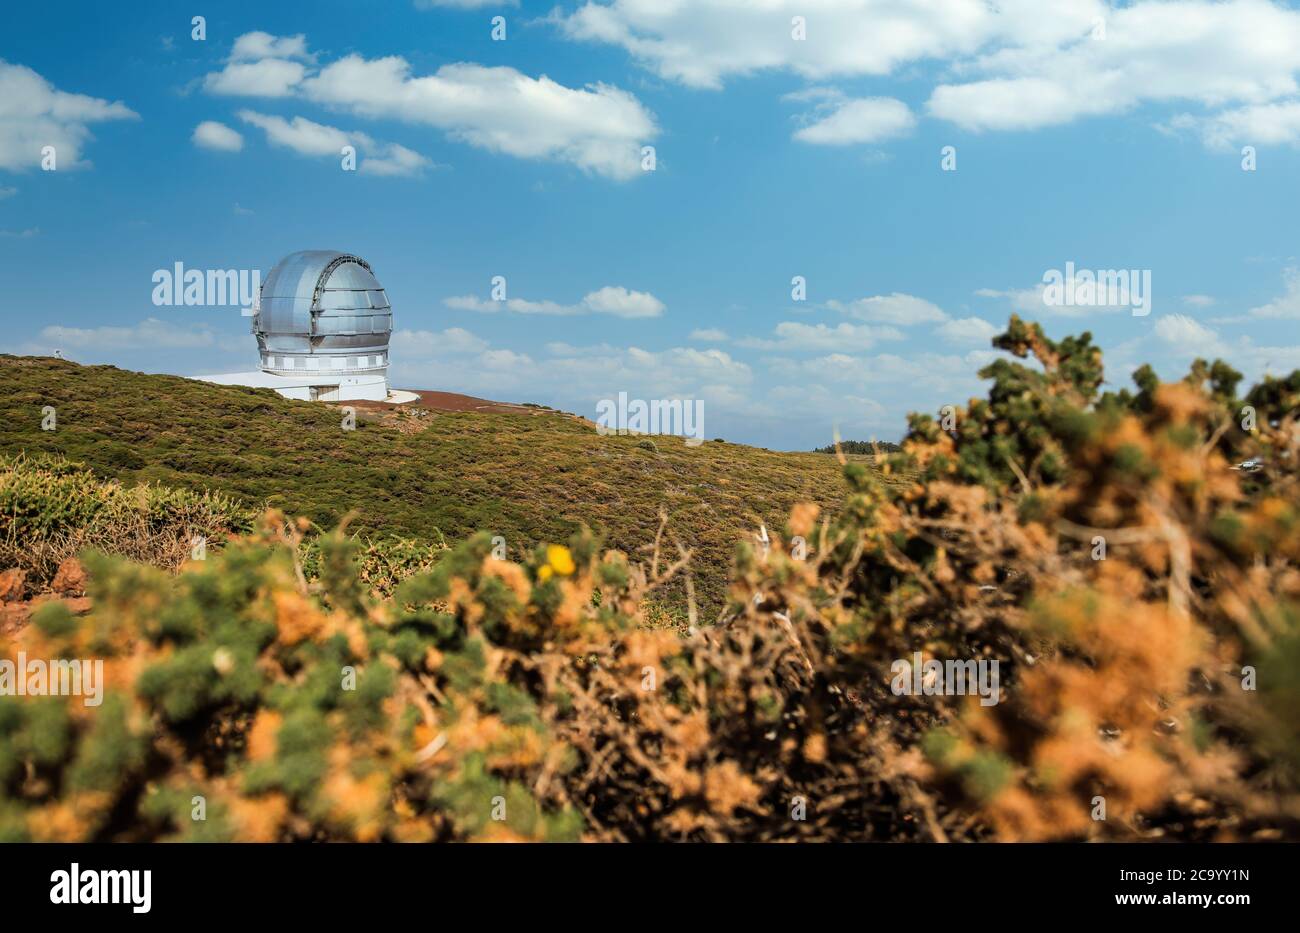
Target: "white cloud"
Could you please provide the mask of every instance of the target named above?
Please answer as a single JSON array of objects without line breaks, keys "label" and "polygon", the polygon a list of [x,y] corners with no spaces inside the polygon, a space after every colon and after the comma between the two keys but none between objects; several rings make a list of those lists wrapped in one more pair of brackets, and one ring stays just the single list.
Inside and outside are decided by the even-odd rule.
[{"label": "white cloud", "polygon": [[1211,324],[1232,324],[1255,323],[1262,321],[1281,321],[1300,320],[1300,270],[1293,266],[1283,269],[1283,291],[1281,295],[1263,304],[1251,308],[1244,313],[1220,316],[1208,319]]},{"label": "white cloud", "polygon": [[858,319],[872,322],[905,326],[946,321],[949,317],[939,307],[928,301],[911,295],[896,292],[889,295],[861,298],[846,303],[835,300],[826,301],[827,308]]},{"label": "white cloud", "polygon": [[1202,308],[1210,307],[1216,302],[1212,296],[1196,294],[1182,296],[1182,301],[1187,305],[1191,307]]},{"label": "white cloud", "polygon": [[261,60],[249,62],[230,62],[222,71],[208,74],[204,80],[204,88],[210,93],[228,96],[247,96],[271,98],[281,98],[293,95],[307,74],[307,67],[298,61],[276,58],[266,58]]},{"label": "white cloud", "polygon": [[[718,349],[671,348],[657,352],[636,347],[574,347],[562,344],[547,344],[545,357],[498,348],[458,355],[449,353],[424,360],[409,358],[395,338],[393,383],[410,387],[444,386],[490,398],[542,401],[594,418],[596,402],[625,390],[631,397],[705,399],[708,414],[724,408],[734,411],[752,406],[753,374],[749,366]],[[544,399],[537,398],[538,391],[547,392]]]},{"label": "white cloud", "polygon": [[964,353],[940,353],[925,351],[906,355],[884,352],[858,356],[847,352],[835,352],[807,359],[776,358],[769,361],[773,369],[782,379],[817,379],[835,384],[846,384],[864,389],[869,387],[883,398],[898,396],[904,398],[916,392],[919,386],[931,387],[940,394],[952,394],[955,387],[969,387],[977,384],[976,371],[993,359],[1003,355],[999,351],[975,350]]},{"label": "white cloud", "polygon": [[58,90],[32,69],[0,59],[0,170],[26,170],[40,165],[43,147],[54,146],[59,170],[88,166],[81,160],[82,149],[91,136],[88,124],[125,119],[138,119],[138,115],[124,104]]},{"label": "white cloud", "polygon": [[549,300],[539,301],[510,297],[506,301],[486,300],[473,295],[452,296],[443,300],[448,308],[486,313],[495,313],[502,310],[523,314],[567,316],[595,313],[630,319],[660,317],[666,306],[650,293],[630,290],[622,286],[606,286],[587,294],[578,304],[565,304]]},{"label": "white cloud", "polygon": [[[1270,344],[1264,345],[1245,335],[1232,339],[1188,316],[1170,313],[1158,319],[1148,333],[1105,348],[1107,372],[1129,374],[1141,364],[1150,363],[1165,381],[1181,379],[1194,359],[1224,359],[1244,375],[1244,388],[1256,384],[1265,374],[1282,375],[1300,367],[1300,341],[1292,328],[1274,328]],[[1226,324],[1257,320],[1249,317],[1223,319]],[[1288,337],[1295,342],[1286,344]]]},{"label": "white cloud", "polygon": [[243,138],[241,134],[229,127],[217,121],[203,121],[196,126],[192,136],[194,144],[200,147],[220,151],[237,152],[243,148]]},{"label": "white cloud", "polygon": [[[697,0],[693,2],[650,2],[646,0],[614,0],[608,3],[587,2],[568,15],[556,13],[551,17],[573,38],[619,45],[661,77],[694,87],[719,88],[727,77],[748,75],[765,70],[788,70],[815,80],[829,76],[887,75],[902,63],[975,50],[989,35],[994,18],[981,0],[924,0],[880,2],[865,0],[821,0],[813,5],[803,0],[767,0],[761,3],[739,3],[734,0]],[[806,40],[792,40],[791,21],[794,15],[806,17]]]},{"label": "white cloud", "polygon": [[869,144],[904,135],[912,130],[917,121],[903,102],[890,98],[866,98],[843,101],[833,105],[829,112],[819,110],[816,120],[796,131],[793,138],[806,143],[829,145]]},{"label": "white cloud", "polygon": [[583,304],[595,313],[603,313],[624,318],[648,318],[661,316],[665,308],[664,304],[652,295],[645,292],[630,291],[622,286],[606,286],[598,290],[590,293],[584,297]]},{"label": "white cloud", "polygon": [[269,58],[274,59],[295,59],[310,61],[314,58],[308,53],[305,36],[301,34],[283,37],[277,37],[262,31],[253,31],[239,36],[236,40],[229,61],[256,61]]},{"label": "white cloud", "polygon": [[[884,439],[897,439],[905,429],[904,413],[912,411],[937,412],[942,405],[957,403],[983,393],[977,371],[1004,353],[989,349],[958,353],[921,352],[856,354],[837,351],[809,359],[770,359],[760,381],[765,383],[775,379],[797,388],[785,394],[784,409],[804,423],[825,425],[828,441],[832,420],[840,422],[842,437],[867,440],[871,432]],[[807,387],[808,397],[819,401],[816,405],[800,404],[798,390]],[[858,400],[848,405],[834,403],[835,399]]]},{"label": "white cloud", "polygon": [[928,103],[930,113],[971,130],[1028,129],[1066,123],[1081,117],[1123,112],[1145,102],[1193,101],[1213,108],[1233,103],[1257,104],[1297,92],[1294,74],[1300,67],[1300,13],[1264,0],[1147,2],[1105,11],[1105,39],[1089,39],[1081,33],[1072,41],[1031,46],[1008,45],[988,51],[962,69],[982,76],[977,81],[937,86]]},{"label": "white cloud", "polygon": [[987,346],[990,340],[1000,332],[999,328],[979,317],[968,317],[968,318],[949,320],[936,329],[935,333],[949,342],[960,344],[966,344],[975,343]]},{"label": "white cloud", "polygon": [[1300,101],[1288,100],[1274,103],[1259,104],[1234,109],[1204,117],[1181,113],[1169,121],[1168,128],[1175,130],[1189,129],[1199,133],[1208,148],[1221,151],[1238,149],[1244,145],[1264,146],[1271,145],[1300,145]]},{"label": "white cloud", "polygon": [[28,228],[16,231],[6,229],[0,230],[0,237],[9,238],[20,238],[25,239],[37,236],[41,233],[39,228]]},{"label": "white cloud", "polygon": [[830,106],[843,102],[848,99],[838,87],[813,85],[799,90],[782,95],[781,100],[791,102],[810,102]]},{"label": "white cloud", "polygon": [[350,145],[363,155],[359,163],[359,172],[384,176],[406,176],[417,175],[434,164],[427,157],[397,144],[377,142],[365,133],[351,132],[296,116],[291,120],[241,109],[238,113],[240,120],[263,129],[271,145],[287,148],[305,156],[341,158],[343,147]]},{"label": "white cloud", "polygon": [[1263,305],[1252,308],[1248,313],[1249,317],[1259,319],[1286,319],[1293,320],[1300,319],[1300,271],[1293,266],[1284,271],[1285,292],[1281,296]]},{"label": "white cloud", "polygon": [[641,174],[640,148],[660,133],[653,116],[632,94],[599,82],[580,88],[568,88],[544,75],[534,78],[509,67],[449,62],[430,75],[416,75],[404,57],[392,56],[369,60],[354,53],[317,68],[302,36],[276,38],[263,32],[241,36],[226,68],[205,77],[204,88],[215,94],[267,97],[295,96],[366,118],[391,119],[436,128],[469,145],[517,157],[564,162],[593,173],[621,181]]},{"label": "white cloud", "polygon": [[[1083,304],[1049,303],[1046,299],[1046,285],[1041,283],[1029,288],[1000,290],[988,288],[977,289],[975,294],[980,297],[1000,299],[1010,304],[1013,310],[1034,319],[1041,317],[1079,318],[1132,310],[1135,304],[1123,302],[1124,295],[1117,289],[1099,287],[1095,277],[1090,281],[1073,276],[1067,279],[1059,270],[1050,270],[1062,276],[1061,287],[1063,294],[1076,294],[1076,288],[1094,296],[1095,303]],[[1137,276],[1130,276],[1129,298],[1135,302],[1144,281],[1142,277],[1143,270],[1134,270]],[[1152,296],[1144,291],[1141,297],[1149,304]],[[1109,304],[1111,296],[1116,297],[1116,303]]]},{"label": "white cloud", "polygon": [[702,384],[738,386],[747,385],[753,379],[750,367],[719,349],[674,348],[659,352],[647,351],[631,346],[624,355],[624,362],[633,370],[663,381],[672,389],[693,381]]},{"label": "white cloud", "polygon": [[452,309],[472,311],[480,313],[496,313],[503,310],[524,314],[570,315],[581,313],[581,309],[575,305],[566,305],[551,301],[533,301],[516,298],[512,298],[502,301],[482,299],[474,295],[449,296],[443,300],[444,305]]},{"label": "white cloud", "polygon": [[305,35],[277,37],[263,31],[256,31],[239,35],[223,70],[205,75],[203,85],[208,92],[221,95],[266,97],[273,98],[290,96],[308,73],[307,65],[314,61],[314,56],[308,53]]},{"label": "white cloud", "polygon": [[191,325],[173,323],[150,317],[133,326],[106,326],[83,328],[55,325],[47,326],[40,331],[41,338],[56,346],[100,350],[110,349],[123,350],[148,349],[152,348],[181,349],[212,347],[218,344],[218,338],[209,330]]},{"label": "white cloud", "polygon": [[990,80],[957,86],[938,86],[927,104],[931,114],[950,121],[966,129],[1020,130],[1067,122],[1086,113],[1101,113],[1108,109],[1106,102],[1101,99],[1075,101],[1070,91],[1051,81],[1033,76],[1012,80]]},{"label": "white cloud", "polygon": [[983,288],[976,290],[975,294],[980,297],[1001,299],[1009,303],[1014,311],[1024,314],[1036,316],[1047,312],[1047,307],[1043,299],[1044,286],[1040,284],[1034,287],[1022,289],[1011,289],[1001,290],[989,288]]},{"label": "white cloud", "polygon": [[420,174],[426,169],[434,167],[433,161],[419,153],[398,144],[382,144],[372,150],[373,154],[368,154],[361,164],[361,172],[385,176],[411,176]]},{"label": "white cloud", "polygon": [[439,358],[444,356],[482,353],[488,349],[488,342],[461,328],[452,327],[439,332],[403,329],[395,331],[392,338],[392,344],[402,357],[410,359]]},{"label": "white cloud", "polygon": [[444,65],[433,75],[413,76],[409,62],[398,56],[369,60],[352,54],[323,68],[320,73],[304,82],[303,93],[308,99],[367,117],[386,117],[440,128],[456,139],[484,149],[524,158],[562,161],[607,177],[624,180],[640,175],[640,146],[659,134],[653,117],[633,95],[614,87],[597,83],[581,89],[569,88],[543,76],[534,79],[510,67],[489,67],[466,63]]},{"label": "white cloud", "polygon": [[729,338],[725,331],[716,328],[693,329],[689,336],[691,340],[707,342],[726,342]]},{"label": "white cloud", "polygon": [[1168,314],[1160,317],[1153,326],[1153,334],[1162,341],[1180,350],[1196,352],[1213,351],[1220,346],[1218,334],[1191,318],[1180,314]]},{"label": "white cloud", "polygon": [[291,149],[299,154],[311,156],[339,156],[342,148],[361,141],[363,136],[359,134],[350,135],[335,127],[317,123],[299,116],[286,120],[282,117],[261,114],[250,110],[241,110],[237,113],[241,120],[265,131],[268,141],[273,145]]},{"label": "white cloud", "polygon": [[880,327],[864,324],[841,323],[835,326],[788,321],[779,323],[774,329],[774,339],[754,338],[744,338],[736,342],[743,347],[768,350],[858,351],[873,347],[881,340],[898,340],[903,338],[903,333],[892,327]]},{"label": "white cloud", "polygon": [[[617,45],[658,76],[693,87],[720,88],[726,80],[766,71],[792,72],[810,79],[894,75],[915,64],[934,60],[948,77],[928,96],[928,113],[971,130],[1021,130],[1062,124],[1090,116],[1121,113],[1147,103],[1192,103],[1221,112],[1182,118],[1184,125],[1197,125],[1211,144],[1299,141],[1300,12],[1276,0],[1134,0],[1121,6],[1098,0],[999,0],[801,0],[654,2],[647,0],[589,0],[570,13],[555,11],[550,17],[570,38]],[[834,141],[853,134],[852,110],[821,129]],[[791,17],[805,17],[806,40],[791,39]],[[1094,24],[1103,23],[1104,37],[1093,38]],[[864,119],[864,135],[877,124]],[[807,92],[828,99],[824,89]]]},{"label": "white cloud", "polygon": [[817,382],[801,381],[795,384],[774,386],[767,393],[768,400],[774,405],[791,412],[798,412],[804,419],[810,413],[825,426],[827,443],[834,439],[836,426],[855,433],[871,424],[878,424],[886,418],[887,411],[880,401],[870,397],[850,395],[842,391],[834,391]]},{"label": "white cloud", "polygon": [[478,362],[486,371],[504,371],[513,372],[532,365],[533,361],[528,355],[505,349],[488,350],[478,357]]}]

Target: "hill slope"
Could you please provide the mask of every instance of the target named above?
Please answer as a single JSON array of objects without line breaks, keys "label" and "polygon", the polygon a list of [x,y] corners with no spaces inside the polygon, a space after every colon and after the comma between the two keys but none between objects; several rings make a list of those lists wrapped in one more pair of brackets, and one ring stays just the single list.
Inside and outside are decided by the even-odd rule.
[{"label": "hill slope", "polygon": [[[355,509],[350,528],[363,532],[454,542],[481,530],[504,537],[512,560],[541,542],[563,540],[585,523],[610,546],[634,553],[654,540],[661,508],[667,511],[670,529],[696,554],[692,563],[704,618],[721,608],[734,544],[764,523],[779,529],[794,502],[807,499],[833,509],[843,502],[845,487],[836,459],[825,455],[781,453],[713,441],[690,449],[679,438],[598,436],[590,426],[563,414],[357,410],[356,430],[343,431],[337,407],[285,400],[269,390],[216,385],[45,358],[0,356],[0,453],[57,452],[83,462],[102,475],[128,482],[150,481],[181,488],[219,490],[253,507],[269,505],[331,527]],[[43,406],[55,408],[56,430],[41,430]]]}]

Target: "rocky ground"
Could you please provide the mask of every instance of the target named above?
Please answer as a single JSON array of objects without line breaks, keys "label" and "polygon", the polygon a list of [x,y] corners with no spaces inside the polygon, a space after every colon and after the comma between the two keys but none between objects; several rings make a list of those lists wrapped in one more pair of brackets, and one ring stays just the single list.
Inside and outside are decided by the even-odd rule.
[{"label": "rocky ground", "polygon": [[82,615],[90,610],[90,599],[85,595],[86,577],[84,569],[76,558],[69,558],[61,564],[48,590],[34,593],[29,590],[24,570],[13,568],[0,572],[0,635],[12,635],[26,626],[32,613],[44,603],[54,599],[62,599],[74,614]]}]

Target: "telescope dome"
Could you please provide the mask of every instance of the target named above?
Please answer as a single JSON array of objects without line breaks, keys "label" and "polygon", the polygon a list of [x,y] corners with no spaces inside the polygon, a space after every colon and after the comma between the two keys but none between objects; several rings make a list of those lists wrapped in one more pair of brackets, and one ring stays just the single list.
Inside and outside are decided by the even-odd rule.
[{"label": "telescope dome", "polygon": [[354,255],[326,249],[292,253],[278,262],[262,284],[259,303],[253,315],[252,329],[258,341],[262,369],[271,374],[299,376],[312,371],[339,374],[380,374],[386,376],[393,313],[386,294],[366,261]]}]

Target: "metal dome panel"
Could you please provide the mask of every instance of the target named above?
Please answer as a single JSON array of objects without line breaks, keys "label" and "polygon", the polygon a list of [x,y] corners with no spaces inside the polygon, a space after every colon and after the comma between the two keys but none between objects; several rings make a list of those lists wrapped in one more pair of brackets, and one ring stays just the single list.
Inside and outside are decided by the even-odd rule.
[{"label": "metal dome panel", "polygon": [[334,290],[365,290],[382,288],[371,272],[366,268],[354,262],[345,262],[333,268],[325,284],[326,288]]}]

